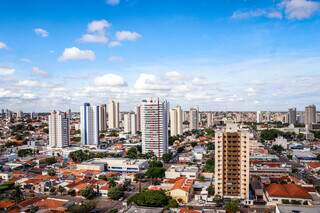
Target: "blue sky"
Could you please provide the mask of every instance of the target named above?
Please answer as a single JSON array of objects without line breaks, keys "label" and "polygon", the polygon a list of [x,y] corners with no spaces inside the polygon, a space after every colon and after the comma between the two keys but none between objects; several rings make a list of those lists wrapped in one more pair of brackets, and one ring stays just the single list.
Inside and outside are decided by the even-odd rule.
[{"label": "blue sky", "polygon": [[185,1],[175,0],[67,0],[46,0],[1,0],[0,8],[0,108],[10,108],[14,110],[34,111],[65,110],[69,107],[77,111],[80,104],[88,101],[95,105],[107,102],[109,98],[119,99],[122,110],[129,110],[143,98],[150,96],[161,96],[167,98],[172,105],[180,104],[186,109],[195,105],[204,110],[285,110],[289,107],[295,106],[302,110],[305,105],[313,103],[319,106],[320,78],[320,2],[315,0],[210,0],[189,0]]}]

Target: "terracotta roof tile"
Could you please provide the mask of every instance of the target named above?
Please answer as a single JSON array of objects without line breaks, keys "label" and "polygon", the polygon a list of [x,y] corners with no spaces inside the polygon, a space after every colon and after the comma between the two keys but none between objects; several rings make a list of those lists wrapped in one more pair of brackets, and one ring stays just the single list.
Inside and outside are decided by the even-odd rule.
[{"label": "terracotta roof tile", "polygon": [[311,199],[311,195],[309,194],[307,190],[300,186],[295,184],[276,184],[274,183],[267,186],[266,190],[270,197],[277,197],[292,198]]}]

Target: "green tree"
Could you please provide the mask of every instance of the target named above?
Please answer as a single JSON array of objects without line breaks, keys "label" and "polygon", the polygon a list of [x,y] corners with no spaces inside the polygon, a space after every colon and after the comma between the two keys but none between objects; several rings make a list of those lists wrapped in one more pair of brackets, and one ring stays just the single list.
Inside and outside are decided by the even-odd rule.
[{"label": "green tree", "polygon": [[213,185],[210,185],[207,189],[209,196],[213,196],[215,193],[215,189]]},{"label": "green tree", "polygon": [[23,193],[21,189],[21,186],[19,185],[15,185],[13,190],[11,196],[16,202],[17,203],[23,199]]},{"label": "green tree", "polygon": [[162,156],[162,158],[163,162],[168,163],[169,163],[172,158],[172,153],[170,152],[166,153],[165,152]]},{"label": "green tree", "polygon": [[239,202],[238,200],[232,200],[230,201],[224,205],[224,209],[228,212],[235,212],[240,211]]},{"label": "green tree", "polygon": [[33,150],[28,148],[29,149],[22,149],[18,150],[18,156],[21,157],[32,156],[33,154]]},{"label": "green tree", "polygon": [[178,206],[179,206],[177,201],[174,199],[170,199],[168,203],[165,207],[168,208],[178,208]]},{"label": "green tree", "polygon": [[92,186],[89,186],[84,189],[80,191],[81,196],[85,197],[87,199],[93,199],[97,195]]},{"label": "green tree", "polygon": [[49,169],[47,172],[48,175],[51,176],[55,176],[56,175],[56,171],[53,169]]},{"label": "green tree", "polygon": [[279,154],[281,154],[284,150],[284,148],[280,145],[276,145],[278,144],[274,145],[273,144],[272,149]]},{"label": "green tree", "polygon": [[57,190],[58,190],[58,191],[61,195],[61,197],[63,193],[67,191],[66,190],[63,186],[59,186]]},{"label": "green tree", "polygon": [[214,150],[214,143],[210,142],[208,142],[207,147],[208,150]]},{"label": "green tree", "polygon": [[153,160],[151,161],[149,161],[149,166],[150,168],[157,167],[163,167],[163,165],[161,161]]},{"label": "green tree", "polygon": [[108,197],[113,200],[118,200],[124,196],[124,192],[118,187],[111,187],[108,191]]},{"label": "green tree", "polygon": [[112,209],[107,213],[118,213],[118,209],[114,208]]},{"label": "green tree", "polygon": [[29,209],[29,212],[32,213],[36,213],[39,209],[39,207],[37,206],[31,205]]},{"label": "green tree", "polygon": [[164,207],[168,205],[169,203],[170,197],[166,195],[164,191],[161,190],[159,191],[146,190],[141,192],[140,192],[129,198],[128,203],[134,203],[139,206],[156,207]]},{"label": "green tree", "polygon": [[87,213],[91,211],[95,208],[96,204],[95,202],[91,201],[87,201],[81,204],[77,204],[73,205],[68,208],[68,212],[73,213]]},{"label": "green tree", "polygon": [[47,165],[51,165],[57,163],[57,159],[54,157],[50,157],[45,159],[45,162]]},{"label": "green tree", "polygon": [[215,168],[215,163],[213,159],[208,159],[206,162],[206,163],[203,170],[206,172],[208,172],[213,173]]},{"label": "green tree", "polygon": [[75,196],[76,196],[76,191],[73,189],[69,189],[68,191],[68,195]]},{"label": "green tree", "polygon": [[265,130],[262,130],[260,134],[260,136],[263,141],[268,140],[273,140],[279,136],[283,135],[283,132],[280,131],[276,129],[269,129]]},{"label": "green tree", "polygon": [[138,151],[136,147],[132,147],[128,150],[127,155],[128,158],[136,159],[138,155]]},{"label": "green tree", "polygon": [[196,145],[197,147],[197,142],[191,142],[191,146],[194,148]]},{"label": "green tree", "polygon": [[161,167],[152,167],[148,169],[145,174],[148,178],[163,178],[165,175],[165,169]]}]

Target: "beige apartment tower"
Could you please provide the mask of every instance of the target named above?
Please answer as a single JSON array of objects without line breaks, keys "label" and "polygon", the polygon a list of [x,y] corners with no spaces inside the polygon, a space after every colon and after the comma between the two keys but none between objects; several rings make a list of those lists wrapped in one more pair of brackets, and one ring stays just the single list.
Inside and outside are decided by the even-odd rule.
[{"label": "beige apartment tower", "polygon": [[215,137],[215,182],[216,180],[215,189],[215,194],[224,197],[230,198],[249,199],[249,166],[250,136],[250,132],[246,130],[240,130],[236,124],[227,124],[227,127],[223,130],[216,132]]}]

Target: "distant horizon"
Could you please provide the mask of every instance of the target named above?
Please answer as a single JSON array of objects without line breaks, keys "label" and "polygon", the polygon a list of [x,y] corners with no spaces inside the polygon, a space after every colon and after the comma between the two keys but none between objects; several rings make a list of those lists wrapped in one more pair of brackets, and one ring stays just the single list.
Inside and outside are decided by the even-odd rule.
[{"label": "distant horizon", "polygon": [[178,104],[185,108],[196,106],[203,110],[232,111],[282,111],[292,107],[302,109],[311,103],[320,107],[320,2],[315,0],[267,0],[263,1],[245,0],[241,1],[191,0],[186,3],[176,0],[149,1],[145,0],[119,0],[110,2],[105,0],[49,0],[45,1],[37,0],[30,1],[2,0],[0,7],[0,107],[30,112],[35,111],[51,111],[55,109],[78,109],[83,102],[107,103],[109,98],[119,100],[122,109],[130,110],[145,97],[154,96],[165,97],[173,107]]}]

